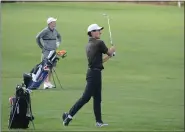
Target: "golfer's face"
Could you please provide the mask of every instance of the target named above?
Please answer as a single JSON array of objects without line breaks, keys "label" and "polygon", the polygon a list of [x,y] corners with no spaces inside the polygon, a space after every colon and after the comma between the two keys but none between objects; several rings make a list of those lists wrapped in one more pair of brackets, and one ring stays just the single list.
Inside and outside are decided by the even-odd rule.
[{"label": "golfer's face", "polygon": [[98,30],[94,32],[94,34],[95,38],[99,39],[101,35],[101,30]]},{"label": "golfer's face", "polygon": [[52,27],[56,27],[56,22],[54,21],[50,23]]}]

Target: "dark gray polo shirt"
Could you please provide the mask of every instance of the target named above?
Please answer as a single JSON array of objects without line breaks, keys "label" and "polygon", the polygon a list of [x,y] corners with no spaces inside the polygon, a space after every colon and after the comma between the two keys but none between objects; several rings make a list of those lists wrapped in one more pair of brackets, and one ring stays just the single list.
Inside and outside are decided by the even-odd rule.
[{"label": "dark gray polo shirt", "polygon": [[88,67],[94,69],[92,68],[101,69],[99,70],[104,69],[102,59],[104,53],[105,55],[108,51],[108,49],[104,42],[101,40],[90,37],[89,40],[89,41],[86,47],[86,53],[88,61]]}]

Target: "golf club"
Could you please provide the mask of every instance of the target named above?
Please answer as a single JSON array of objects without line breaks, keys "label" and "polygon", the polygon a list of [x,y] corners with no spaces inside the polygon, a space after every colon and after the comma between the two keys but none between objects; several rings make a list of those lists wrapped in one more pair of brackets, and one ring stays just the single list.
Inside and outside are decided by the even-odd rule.
[{"label": "golf club", "polygon": [[[111,45],[114,46],[112,39],[112,35],[110,25],[110,21],[109,16],[105,13],[102,15],[105,16],[107,18],[108,22],[109,31],[110,41]],[[114,51],[113,56],[115,56],[115,52]]]}]

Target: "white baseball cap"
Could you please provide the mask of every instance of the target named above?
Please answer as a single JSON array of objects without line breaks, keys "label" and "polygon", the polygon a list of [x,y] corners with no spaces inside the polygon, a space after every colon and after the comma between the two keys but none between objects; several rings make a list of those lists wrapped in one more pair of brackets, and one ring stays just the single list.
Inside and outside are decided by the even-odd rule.
[{"label": "white baseball cap", "polygon": [[94,30],[101,30],[105,28],[103,27],[101,27],[96,24],[92,24],[88,26],[87,32],[90,32]]},{"label": "white baseball cap", "polygon": [[48,24],[54,21],[57,21],[57,19],[52,17],[49,17],[47,20],[47,24]]}]

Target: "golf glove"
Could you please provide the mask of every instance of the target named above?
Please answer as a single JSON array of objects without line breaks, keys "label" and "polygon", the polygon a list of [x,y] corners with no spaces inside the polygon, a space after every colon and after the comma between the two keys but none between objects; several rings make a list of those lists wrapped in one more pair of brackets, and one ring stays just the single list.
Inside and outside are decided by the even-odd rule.
[{"label": "golf glove", "polygon": [[60,42],[58,42],[56,43],[57,49],[60,45]]}]

